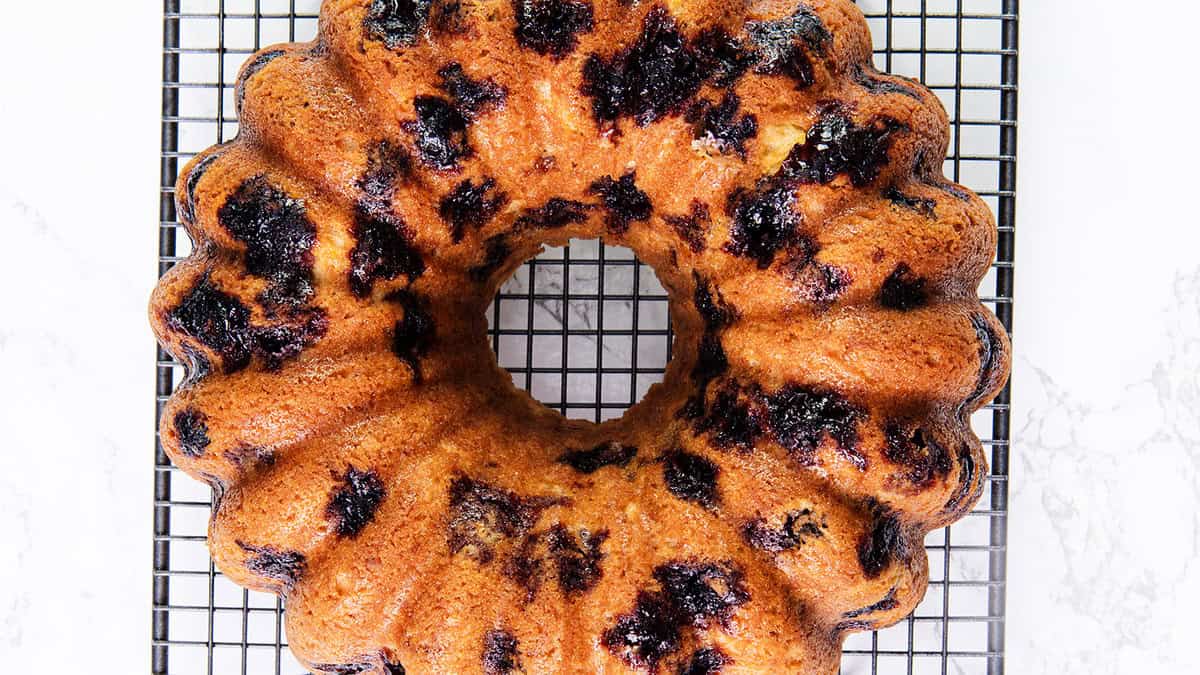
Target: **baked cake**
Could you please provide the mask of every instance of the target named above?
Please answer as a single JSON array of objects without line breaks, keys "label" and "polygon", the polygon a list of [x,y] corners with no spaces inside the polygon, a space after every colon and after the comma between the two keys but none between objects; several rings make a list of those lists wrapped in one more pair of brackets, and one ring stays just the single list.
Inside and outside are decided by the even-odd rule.
[{"label": "baked cake", "polygon": [[[297,658],[317,673],[835,673],[845,634],[890,625],[911,611],[927,587],[923,534],[963,516],[978,498],[987,468],[968,416],[997,393],[1009,371],[1006,333],[975,295],[995,250],[995,223],[980,198],[941,177],[949,124],[937,97],[913,81],[874,71],[866,20],[849,0],[717,2],[697,0],[327,0],[316,41],[261,50],[242,70],[236,90],[242,129],[236,141],[203,152],[181,173],[177,213],[195,242],[194,253],[162,278],[151,303],[152,324],[164,347],[188,365],[188,377],[162,413],[161,444],[182,470],[213,485],[217,497],[208,541],[221,572],[243,586],[285,596],[288,641]],[[598,425],[565,419],[516,389],[489,349],[484,311],[500,283],[544,245],[562,245],[572,238],[596,238],[632,249],[668,288],[676,337],[665,379],[620,419]]]}]

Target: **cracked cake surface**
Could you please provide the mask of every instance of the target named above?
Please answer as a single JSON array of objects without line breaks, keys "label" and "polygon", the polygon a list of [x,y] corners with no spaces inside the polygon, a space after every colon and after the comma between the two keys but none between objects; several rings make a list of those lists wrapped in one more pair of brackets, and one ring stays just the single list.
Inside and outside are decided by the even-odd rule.
[{"label": "cracked cake surface", "polygon": [[[941,177],[950,128],[938,98],[913,81],[874,71],[866,21],[849,0],[644,0],[325,0],[315,41],[269,47],[247,61],[236,86],[242,132],[234,141],[204,151],[180,173],[176,212],[194,241],[194,253],[164,275],[151,300],[151,320],[160,342],[190,370],[162,413],[162,444],[177,466],[216,489],[208,542],[215,563],[235,583],[284,596],[288,642],[297,658],[316,673],[836,673],[845,634],[891,625],[915,608],[928,584],[924,534],[961,518],[981,495],[987,463],[968,418],[1004,385],[1011,355],[1007,335],[975,294],[996,249],[995,222],[980,198]],[[621,418],[600,424],[565,419],[515,388],[489,348],[484,310],[504,278],[543,247],[573,238],[596,238],[631,249],[655,270],[669,294],[675,340],[665,378]]]}]

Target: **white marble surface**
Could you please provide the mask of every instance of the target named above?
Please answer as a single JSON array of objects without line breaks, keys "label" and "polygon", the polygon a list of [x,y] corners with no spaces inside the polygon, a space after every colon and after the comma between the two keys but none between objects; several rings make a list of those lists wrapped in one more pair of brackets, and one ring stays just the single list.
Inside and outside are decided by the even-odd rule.
[{"label": "white marble surface", "polygon": [[[1200,671],[1194,607],[1200,600],[1200,518],[1200,224],[1188,204],[1200,151],[1187,89],[1188,36],[1200,12],[1184,3],[1165,3],[1154,15],[1116,11],[1127,3],[1074,0],[1030,0],[1023,8],[1021,127],[1008,646],[1010,673],[1180,673]],[[143,314],[154,273],[157,164],[160,3],[138,0],[117,17],[107,3],[14,3],[0,23],[0,268],[0,608],[0,652],[8,672],[141,673],[148,670],[153,345]]]}]

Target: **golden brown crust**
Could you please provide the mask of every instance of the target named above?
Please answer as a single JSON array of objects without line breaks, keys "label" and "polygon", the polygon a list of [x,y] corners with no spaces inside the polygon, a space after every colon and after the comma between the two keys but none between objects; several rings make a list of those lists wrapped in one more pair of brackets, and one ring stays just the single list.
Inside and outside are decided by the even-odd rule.
[{"label": "golden brown crust", "polygon": [[[981,199],[940,176],[949,133],[945,111],[928,89],[872,70],[866,21],[849,0],[623,3],[617,0],[490,0],[396,3],[383,0],[326,0],[316,42],[267,48],[250,60],[238,82],[242,134],[194,159],[179,177],[178,210],[196,251],[162,278],[151,302],[151,322],[164,347],[190,364],[190,378],[163,410],[162,445],[182,469],[220,488],[209,539],[216,564],[237,584],[287,595],[289,644],[303,663],[324,672],[465,672],[671,672],[705,664],[733,672],[835,672],[844,633],[888,625],[912,611],[928,583],[923,534],[960,518],[978,499],[987,466],[968,420],[1006,381],[1010,357],[1005,331],[974,295],[996,248],[996,226]],[[676,341],[665,379],[621,419],[596,425],[566,420],[515,389],[488,349],[483,309],[506,274],[540,248],[575,236],[627,246],[654,267],[670,295]]]}]

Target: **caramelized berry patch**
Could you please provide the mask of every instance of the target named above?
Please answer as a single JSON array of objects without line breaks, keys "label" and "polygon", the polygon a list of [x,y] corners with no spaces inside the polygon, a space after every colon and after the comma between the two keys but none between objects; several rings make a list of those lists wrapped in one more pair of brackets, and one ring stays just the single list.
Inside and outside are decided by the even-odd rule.
[{"label": "caramelized berry patch", "polygon": [[813,261],[801,270],[796,276],[799,283],[798,292],[800,297],[819,308],[826,308],[833,304],[845,291],[852,284],[852,278],[846,270],[827,264]]},{"label": "caramelized berry patch", "polygon": [[467,135],[468,119],[463,116],[456,107],[444,98],[432,96],[418,96],[414,101],[416,120],[405,123],[405,128],[413,134],[418,154],[424,163],[433,169],[443,171],[458,169],[459,160],[472,156],[473,152]]},{"label": "caramelized berry patch", "polygon": [[506,95],[505,89],[491,80],[478,80],[470,78],[466,73],[461,64],[453,61],[438,71],[440,82],[438,86],[450,96],[459,113],[466,119],[471,120],[486,110],[503,105]]},{"label": "caramelized berry patch", "polygon": [[366,33],[371,39],[383,41],[387,48],[396,51],[409,46],[415,45],[429,18],[432,0],[372,0],[364,22]]},{"label": "caramelized berry patch", "polygon": [[269,546],[254,546],[237,540],[237,545],[244,551],[250,555],[245,562],[247,569],[254,574],[270,579],[279,583],[281,589],[286,590],[291,589],[305,570],[306,560],[304,555],[295,551],[285,551]]},{"label": "caramelized berry patch", "polygon": [[377,279],[392,279],[403,274],[411,280],[423,274],[425,265],[422,255],[413,245],[411,231],[403,219],[388,210],[372,208],[370,204],[363,202],[357,207],[352,233],[356,241],[350,255],[349,283],[352,293],[360,298],[368,297]]},{"label": "caramelized berry patch", "polygon": [[815,81],[814,70],[810,55],[824,56],[833,41],[832,35],[826,28],[817,14],[808,6],[801,4],[791,16],[779,20],[747,22],[747,30],[750,40],[758,47],[760,62],[756,69],[761,73],[783,75],[795,81],[797,89],[809,88]]},{"label": "caramelized berry patch", "polygon": [[766,180],[752,190],[741,188],[730,194],[726,213],[731,217],[730,238],[724,248],[729,253],[754,260],[761,270],[769,267],[780,250],[796,245],[798,240],[804,236],[799,231],[803,221],[802,215],[794,209],[795,189],[785,182]]},{"label": "caramelized berry patch", "polygon": [[333,523],[339,536],[355,538],[374,518],[376,512],[386,495],[386,488],[376,472],[372,471],[361,471],[350,465],[345,474],[339,478],[341,484],[334,493],[326,510],[326,515]]},{"label": "caramelized berry patch", "polygon": [[627,231],[632,222],[649,220],[652,210],[652,206],[648,195],[635,186],[635,173],[631,171],[626,173],[619,179],[615,180],[610,176],[601,177],[591,184],[589,191],[599,196],[604,207],[608,211],[607,224],[609,231],[615,234],[622,234]]},{"label": "caramelized berry patch", "polygon": [[878,300],[882,306],[892,309],[906,311],[923,306],[928,302],[928,294],[926,290],[926,280],[914,274],[909,266],[905,263],[899,263],[893,271],[885,280],[879,293]]},{"label": "caramelized berry patch", "polygon": [[922,100],[915,85],[911,84],[903,78],[893,75],[884,76],[874,69],[858,64],[851,70],[851,77],[854,82],[874,95],[895,94],[900,94],[916,100]]},{"label": "caramelized berry patch", "polygon": [[895,205],[911,210],[915,211],[930,218],[935,217],[936,200],[928,198],[914,197],[905,194],[895,187],[891,187],[884,192],[884,196]]},{"label": "caramelized berry patch", "polygon": [[515,671],[523,671],[520,661],[519,642],[511,632],[501,629],[495,629],[485,633],[482,658],[483,672],[487,675],[506,675]]},{"label": "caramelized berry patch", "polygon": [[698,349],[697,361],[692,370],[691,377],[697,384],[699,389],[703,390],[712,380],[721,375],[728,369],[728,360],[719,336],[714,331],[708,331],[702,335]]},{"label": "caramelized berry patch", "polygon": [[250,310],[235,297],[225,293],[214,286],[206,274],[197,284],[166,317],[167,324],[173,329],[183,333],[219,354],[226,374],[245,368],[250,362],[252,347],[250,319]]},{"label": "caramelized berry patch", "polygon": [[507,194],[495,190],[496,181],[491,178],[484,178],[477,186],[471,179],[467,179],[458,184],[451,192],[441,199],[439,206],[439,216],[450,225],[452,241],[460,243],[467,227],[478,229],[490,221],[507,201]]},{"label": "caramelized berry patch", "polygon": [[586,0],[513,0],[516,14],[516,40],[521,47],[532,50],[542,55],[560,58],[574,51],[580,34],[590,32],[593,27],[593,11],[591,3]]},{"label": "caramelized berry patch", "polygon": [[740,388],[737,382],[729,382],[716,393],[705,414],[696,421],[696,433],[701,434],[708,433],[714,445],[722,449],[736,448],[745,451],[752,450],[756,442],[765,432],[765,422],[761,408],[753,394],[745,399],[739,396]]},{"label": "caramelized berry patch", "polygon": [[448,532],[448,544],[451,552],[456,554],[467,548],[470,555],[483,563],[488,563],[494,558],[496,545],[503,540],[522,537],[531,529],[542,511],[561,500],[541,498],[526,498],[461,475],[452,481],[449,492],[450,518]]},{"label": "caramelized berry patch", "polygon": [[910,432],[894,420],[887,424],[885,431],[886,443],[883,453],[888,460],[905,468],[904,478],[918,488],[927,487],[937,479],[948,476],[952,463],[949,451],[919,428]]},{"label": "caramelized berry patch", "polygon": [[484,242],[485,248],[484,257],[480,264],[473,267],[468,271],[471,279],[477,282],[483,282],[490,278],[494,272],[503,266],[508,259],[512,252],[505,235],[501,234],[489,238]]},{"label": "caramelized berry patch", "polygon": [[230,463],[240,468],[248,466],[272,466],[275,462],[275,452],[269,448],[244,444],[240,444],[234,448],[228,449],[222,454]]},{"label": "caramelized berry patch", "polygon": [[180,448],[187,457],[198,457],[203,455],[210,442],[208,435],[207,418],[201,411],[189,407],[177,413],[174,418],[174,424],[179,440]]},{"label": "caramelized berry patch", "polygon": [[800,184],[829,184],[839,175],[846,174],[854,186],[862,187],[874,181],[888,161],[888,156],[895,134],[905,126],[890,117],[877,116],[863,126],[857,126],[839,105],[827,106],[821,116],[808,132],[805,143],[794,145],[779,173]]},{"label": "caramelized berry patch", "polygon": [[587,530],[580,530],[577,538],[560,524],[552,528],[549,533],[549,549],[554,561],[560,590],[568,596],[588,591],[598,583],[603,573],[600,563],[604,556],[600,548],[609,535],[607,529],[592,533]]},{"label": "caramelized berry patch", "polygon": [[707,330],[718,330],[734,323],[738,317],[738,312],[733,306],[727,303],[719,292],[714,296],[710,282],[697,272],[693,272],[693,279],[695,287],[693,298],[693,303],[704,322]]},{"label": "caramelized berry patch", "polygon": [[752,547],[770,553],[778,553],[795,549],[805,544],[808,540],[823,538],[827,526],[823,519],[819,521],[811,509],[806,508],[786,513],[780,525],[774,526],[762,518],[753,519],[743,527],[743,536]]},{"label": "caramelized berry patch", "polygon": [[428,23],[432,31],[436,34],[453,35],[458,36],[466,34],[471,28],[467,14],[464,10],[461,0],[443,0],[435,2],[431,10]]},{"label": "caramelized berry patch", "polygon": [[980,370],[978,384],[966,402],[967,405],[977,402],[983,394],[994,386],[1000,372],[1001,347],[999,338],[995,333],[990,322],[981,314],[972,314],[970,318],[972,325],[976,332],[979,343]]},{"label": "caramelized berry patch", "polygon": [[843,618],[851,619],[882,611],[889,611],[896,608],[900,605],[896,599],[896,589],[892,588],[884,598],[877,602],[865,607],[843,613]]},{"label": "caramelized berry patch", "polygon": [[663,220],[674,229],[680,238],[684,240],[692,251],[698,253],[704,249],[706,234],[711,225],[711,218],[708,206],[699,200],[693,200],[690,205],[689,214],[680,216],[668,215],[663,216]]},{"label": "caramelized berry patch", "polygon": [[857,424],[864,416],[864,412],[836,393],[798,385],[789,385],[765,397],[771,431],[774,439],[801,463],[808,464],[814,461],[815,450],[826,436],[833,439],[841,453],[861,468],[865,468],[865,459],[857,451]]},{"label": "caramelized berry patch", "polygon": [[743,581],[744,576],[738,567],[730,561],[719,562],[674,562],[659,566],[653,572],[681,625],[689,624],[698,628],[707,628],[712,621],[724,626],[735,609],[750,600]]},{"label": "caramelized berry patch", "polygon": [[269,282],[268,288],[260,298],[268,307],[284,305],[297,306],[306,301],[313,293],[311,272],[313,261],[311,250],[316,241],[316,228],[308,217],[303,202],[290,196],[263,176],[259,175],[245,180],[218,211],[218,218],[222,226],[237,240],[245,245],[244,263],[248,272]]},{"label": "caramelized berry patch", "polygon": [[318,673],[333,675],[356,675],[369,673],[374,668],[374,664],[367,662],[362,663],[342,664],[317,664],[313,666],[313,670]]},{"label": "caramelized berry patch", "polygon": [[657,672],[659,662],[680,648],[681,636],[679,617],[663,593],[639,591],[634,607],[631,611],[618,617],[616,623],[602,634],[601,643],[620,659],[633,668],[645,668],[652,672]]},{"label": "caramelized berry patch", "polygon": [[591,474],[606,466],[614,466],[625,467],[636,456],[638,449],[634,446],[621,444],[615,441],[606,441],[590,449],[570,450],[559,456],[557,461],[568,466],[583,474]]},{"label": "caramelized berry patch", "polygon": [[719,675],[724,667],[733,663],[732,659],[717,647],[703,647],[694,652],[688,662],[680,667],[678,675]]},{"label": "caramelized berry patch", "polygon": [[588,213],[592,206],[581,202],[555,197],[548,200],[543,206],[526,210],[516,221],[517,228],[522,229],[530,227],[540,229],[551,229],[584,222],[588,219]]},{"label": "caramelized berry patch", "polygon": [[892,561],[902,558],[907,550],[907,543],[897,517],[878,507],[874,522],[870,530],[861,536],[857,549],[860,565],[867,578],[876,578],[885,570]]},{"label": "caramelized berry patch", "polygon": [[262,358],[264,366],[267,370],[278,370],[284,362],[299,355],[305,348],[314,344],[324,335],[328,327],[328,320],[325,311],[319,308],[305,307],[292,312],[288,321],[284,323],[256,328],[253,335],[255,353]]},{"label": "caramelized berry patch", "polygon": [[363,192],[361,201],[365,202],[371,210],[391,210],[391,203],[397,186],[411,178],[413,170],[411,157],[406,149],[387,140],[383,140],[372,145],[367,153],[366,169],[355,185]]},{"label": "caramelized berry patch", "polygon": [[645,17],[642,33],[633,45],[606,58],[597,54],[590,55],[583,68],[583,93],[592,98],[592,111],[598,122],[612,123],[622,116],[633,117],[639,126],[645,126],[665,116],[681,112],[686,101],[696,94],[707,75],[699,54],[678,29],[675,21],[662,6],[656,6]]},{"label": "caramelized berry patch", "polygon": [[179,200],[178,209],[179,221],[185,224],[193,224],[195,220],[195,211],[196,207],[195,194],[197,186],[205,174],[222,154],[218,152],[213,152],[202,159],[191,170],[185,183],[185,192]]},{"label": "caramelized berry patch", "polygon": [[724,88],[733,85],[759,57],[757,53],[747,48],[738,40],[720,28],[710,28],[701,32],[694,44],[701,71],[705,73],[713,85]]},{"label": "caramelized berry patch", "polygon": [[201,352],[189,345],[184,344],[181,349],[183,353],[181,359],[184,362],[186,374],[184,382],[180,387],[200,380],[207,376],[212,370],[212,365],[210,360]]},{"label": "caramelized berry patch", "polygon": [[413,373],[414,382],[421,382],[423,378],[420,359],[427,354],[433,343],[436,333],[435,326],[426,300],[406,290],[398,290],[389,294],[385,299],[399,305],[403,312],[401,319],[395,323],[391,346],[393,353],[410,367]]},{"label": "caramelized berry patch", "polygon": [[694,138],[703,141],[715,148],[722,154],[735,154],[745,161],[746,155],[746,141],[755,137],[758,131],[757,118],[752,114],[737,115],[741,101],[737,95],[730,92],[725,94],[720,103],[715,105],[707,100],[701,100],[688,111],[688,121],[694,124]]},{"label": "caramelized berry patch", "polygon": [[954,494],[949,498],[943,508],[946,511],[953,511],[957,509],[968,500],[971,490],[975,483],[976,465],[974,454],[969,446],[965,443],[959,448],[958,458],[959,466],[958,487]]},{"label": "caramelized berry patch", "polygon": [[674,450],[664,455],[664,481],[670,493],[682,500],[696,503],[707,508],[714,508],[720,500],[717,482],[720,471],[718,466],[704,457],[681,450]]},{"label": "caramelized berry patch", "polygon": [[386,675],[406,675],[406,671],[404,667],[401,663],[390,660],[384,656],[383,661],[383,666]]}]

